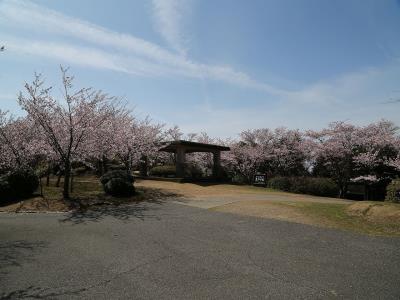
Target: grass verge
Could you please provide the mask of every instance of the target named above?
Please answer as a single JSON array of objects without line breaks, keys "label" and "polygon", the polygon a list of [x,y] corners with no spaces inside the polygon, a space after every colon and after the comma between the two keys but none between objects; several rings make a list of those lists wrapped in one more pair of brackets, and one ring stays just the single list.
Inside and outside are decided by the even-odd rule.
[{"label": "grass verge", "polygon": [[[73,185],[73,189],[70,194],[72,202],[79,203],[79,207],[83,209],[103,205],[117,205],[129,203],[134,203],[144,201],[154,202],[164,200],[170,197],[179,197],[179,195],[161,189],[142,187],[136,187],[136,193],[130,197],[115,197],[105,194],[102,186],[98,178],[94,176],[83,176],[75,178]],[[68,211],[72,209],[63,199],[62,194],[63,180],[60,181],[59,187],[56,186],[56,178],[52,177],[48,186],[43,184],[42,189],[43,195],[41,195],[40,187],[32,197],[18,201],[7,201],[7,199],[2,200],[0,204],[0,211],[7,212],[18,212],[29,211],[40,212],[63,211]]]},{"label": "grass verge", "polygon": [[357,202],[353,204],[319,203],[274,202],[275,204],[293,207],[300,212],[314,221],[316,225],[352,231],[371,235],[386,236],[400,236],[400,205],[380,202]]}]

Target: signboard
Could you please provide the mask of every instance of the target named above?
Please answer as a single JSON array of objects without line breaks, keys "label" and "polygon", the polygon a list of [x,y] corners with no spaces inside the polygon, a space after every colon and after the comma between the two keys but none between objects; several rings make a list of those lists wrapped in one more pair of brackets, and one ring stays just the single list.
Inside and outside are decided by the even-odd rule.
[{"label": "signboard", "polygon": [[267,175],[265,174],[256,174],[254,177],[253,181],[253,185],[257,185],[264,186],[264,188],[267,184]]}]

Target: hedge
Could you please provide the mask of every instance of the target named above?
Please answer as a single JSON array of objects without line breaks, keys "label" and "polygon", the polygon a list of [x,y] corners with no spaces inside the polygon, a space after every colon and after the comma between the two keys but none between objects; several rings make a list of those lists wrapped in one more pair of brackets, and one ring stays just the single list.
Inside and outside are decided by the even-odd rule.
[{"label": "hedge", "polygon": [[165,165],[163,166],[157,166],[152,168],[149,172],[150,175],[153,176],[165,177],[172,176],[176,176],[176,167],[173,165]]},{"label": "hedge", "polygon": [[400,179],[395,179],[387,186],[386,190],[386,194],[385,201],[396,203],[400,203]]},{"label": "hedge", "polygon": [[332,197],[337,197],[339,190],[338,186],[329,178],[315,177],[274,177],[269,179],[267,183],[268,187],[285,191],[296,193],[307,194],[319,196]]},{"label": "hedge", "polygon": [[[176,166],[174,165],[166,165],[162,166],[157,166],[152,168],[149,172],[150,176],[169,177],[175,177],[176,175]],[[195,165],[191,164],[187,164],[185,167],[185,177],[189,177],[198,178],[202,176],[203,174],[200,168],[199,168]]]}]

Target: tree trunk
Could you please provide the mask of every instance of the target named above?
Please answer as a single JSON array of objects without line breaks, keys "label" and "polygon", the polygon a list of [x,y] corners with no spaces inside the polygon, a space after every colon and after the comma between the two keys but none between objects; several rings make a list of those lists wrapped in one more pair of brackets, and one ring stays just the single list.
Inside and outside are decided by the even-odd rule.
[{"label": "tree trunk", "polygon": [[49,186],[50,184],[50,179],[51,169],[50,165],[48,165],[46,175],[46,186]]},{"label": "tree trunk", "polygon": [[348,186],[347,188],[347,184],[341,184],[343,185],[339,185],[340,192],[339,193],[339,198],[344,199],[346,197]]},{"label": "tree trunk", "polygon": [[71,172],[70,186],[70,191],[72,194],[73,190],[74,176],[73,172],[72,174]]},{"label": "tree trunk", "polygon": [[43,188],[42,181],[42,177],[39,176],[39,180],[40,190],[40,194],[42,198],[43,196]]},{"label": "tree trunk", "polygon": [[70,163],[71,162],[67,161],[64,166],[64,181],[63,194],[63,198],[65,199],[69,199],[70,197],[69,189],[70,185],[70,181],[71,169]]},{"label": "tree trunk", "polygon": [[60,171],[58,175],[57,182],[56,183],[56,187],[59,187],[60,185],[60,181],[62,176],[62,172]]},{"label": "tree trunk", "polygon": [[125,167],[127,174],[129,175],[131,171],[131,165],[129,160],[124,160],[123,163]]},{"label": "tree trunk", "polygon": [[107,159],[103,154],[101,164],[102,164],[101,169],[102,167],[102,175],[108,171],[107,168]]},{"label": "tree trunk", "polygon": [[366,183],[364,186],[364,199],[362,200],[370,200],[370,194],[369,187]]},{"label": "tree trunk", "polygon": [[103,160],[99,160],[98,164],[100,172],[101,177],[105,172],[104,169],[104,165]]},{"label": "tree trunk", "polygon": [[146,177],[148,173],[148,160],[147,156],[143,156],[140,163],[140,175]]}]

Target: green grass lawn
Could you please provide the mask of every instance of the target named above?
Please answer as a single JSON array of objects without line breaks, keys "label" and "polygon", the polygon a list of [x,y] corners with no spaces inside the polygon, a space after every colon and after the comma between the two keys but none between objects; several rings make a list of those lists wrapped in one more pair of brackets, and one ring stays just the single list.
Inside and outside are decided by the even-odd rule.
[{"label": "green grass lawn", "polygon": [[[351,207],[353,204],[317,203],[289,203],[275,202],[276,204],[287,205],[294,207],[306,215],[313,218],[322,225],[371,235],[394,236],[400,236],[400,204],[396,204],[380,202],[359,202],[355,204],[362,204],[366,206],[365,213],[361,213],[358,215],[351,214]],[[381,213],[374,216],[368,213],[369,208],[374,206],[378,208],[390,209],[394,214]],[[396,212],[398,213],[397,217],[395,216]]]},{"label": "green grass lawn", "polygon": [[70,193],[70,201],[64,201],[62,193],[63,189],[63,179],[61,179],[59,186],[56,186],[57,178],[51,177],[48,187],[43,179],[42,184],[30,198],[22,199],[15,201],[5,199],[2,203],[1,211],[15,212],[22,211],[66,211],[71,209],[70,205],[77,202],[81,208],[88,208],[92,206],[105,205],[119,205],[124,203],[128,203],[144,201],[159,201],[175,195],[171,193],[154,188],[136,187],[136,191],[134,195],[130,197],[113,197],[105,193],[98,177],[94,176],[79,176],[74,178],[72,191]]},{"label": "green grass lawn", "polygon": [[[282,201],[255,201],[257,208],[262,209],[267,212],[272,209],[272,205],[280,207],[279,211],[283,212],[285,208],[295,210],[305,217],[312,220],[311,225],[330,227],[374,235],[393,236],[400,236],[400,204],[381,202],[366,202],[362,201],[350,203],[346,202],[338,203],[321,201],[317,202],[311,201],[300,201],[308,195],[298,196]],[[87,208],[93,205],[118,205],[124,203],[143,201],[162,201],[170,197],[186,196],[203,194],[220,195],[242,195],[245,200],[247,195],[254,193],[270,193],[277,196],[289,194],[283,192],[251,186],[219,185],[201,186],[190,184],[147,182],[147,186],[142,184],[136,185],[136,193],[133,197],[117,198],[105,194],[98,177],[93,176],[79,176],[74,179],[73,188],[71,195],[71,199],[79,202],[82,206]],[[70,209],[62,199],[62,191],[63,181],[60,182],[60,187],[56,187],[56,177],[52,177],[48,187],[43,182],[43,197],[40,196],[40,190],[31,198],[1,207],[5,211],[22,211],[26,210],[41,211],[64,211]],[[250,202],[241,200],[243,213],[251,206]],[[289,213],[288,221],[292,220]]]}]

